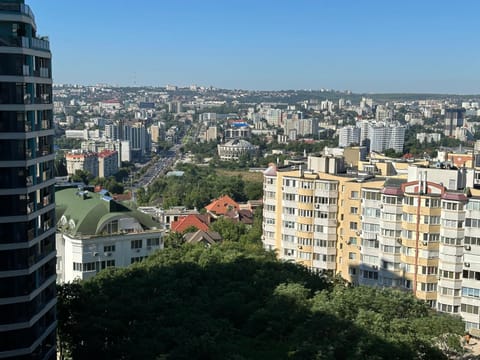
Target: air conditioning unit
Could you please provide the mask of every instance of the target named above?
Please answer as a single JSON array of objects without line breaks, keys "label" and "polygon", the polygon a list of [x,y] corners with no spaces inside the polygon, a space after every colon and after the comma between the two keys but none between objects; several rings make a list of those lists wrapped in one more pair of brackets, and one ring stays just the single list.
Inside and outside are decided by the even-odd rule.
[{"label": "air conditioning unit", "polygon": [[465,250],[470,251],[471,250],[471,246],[469,245],[465,245],[464,248]]},{"label": "air conditioning unit", "polygon": [[314,205],[315,209],[319,209],[321,205],[322,204],[317,203]]},{"label": "air conditioning unit", "polygon": [[466,262],[464,263],[464,267],[468,267],[466,268],[470,267],[470,263]]},{"label": "air conditioning unit", "polygon": [[427,246],[428,244],[428,242],[427,241],[423,241],[422,244],[423,246]]},{"label": "air conditioning unit", "polygon": [[357,231],[356,234],[358,236],[362,235],[361,234],[361,231]]},{"label": "air conditioning unit", "polygon": [[140,253],[140,250],[142,249],[138,248],[134,250],[138,253],[139,251]]},{"label": "air conditioning unit", "polygon": [[376,265],[372,265],[372,267],[374,270],[378,270],[378,266]]},{"label": "air conditioning unit", "polygon": [[288,251],[287,254],[287,256],[291,256],[294,254],[290,251]]},{"label": "air conditioning unit", "polygon": [[302,249],[304,248],[300,245],[298,245],[298,249]]},{"label": "air conditioning unit", "polygon": [[112,252],[106,252],[105,251],[104,256],[108,257],[112,256]]},{"label": "air conditioning unit", "polygon": [[99,255],[98,252],[93,252],[92,255],[93,256],[95,257]]},{"label": "air conditioning unit", "polygon": [[402,244],[402,239],[401,238],[397,238],[396,241],[400,244]]},{"label": "air conditioning unit", "polygon": [[379,208],[382,209],[383,209],[383,204],[380,204]]}]

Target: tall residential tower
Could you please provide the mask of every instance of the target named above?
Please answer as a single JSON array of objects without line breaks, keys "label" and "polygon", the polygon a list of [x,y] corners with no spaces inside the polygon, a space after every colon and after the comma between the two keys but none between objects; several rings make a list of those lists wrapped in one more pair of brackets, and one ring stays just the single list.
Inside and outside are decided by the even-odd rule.
[{"label": "tall residential tower", "polygon": [[53,146],[54,131],[52,125],[53,113],[51,67],[51,56],[48,40],[37,36],[34,16],[23,0],[0,0],[0,236],[0,359],[55,359],[56,304],[55,283],[56,262],[55,243],[55,217],[53,163],[54,159]]}]

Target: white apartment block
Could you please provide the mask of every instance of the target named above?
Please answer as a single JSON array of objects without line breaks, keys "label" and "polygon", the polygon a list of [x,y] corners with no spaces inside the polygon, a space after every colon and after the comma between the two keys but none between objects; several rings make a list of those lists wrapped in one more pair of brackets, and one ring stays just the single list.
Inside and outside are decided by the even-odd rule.
[{"label": "white apartment block", "polygon": [[351,126],[347,126],[342,128],[339,130],[339,147],[347,147],[353,144],[360,144],[360,141],[361,129],[358,127]]}]

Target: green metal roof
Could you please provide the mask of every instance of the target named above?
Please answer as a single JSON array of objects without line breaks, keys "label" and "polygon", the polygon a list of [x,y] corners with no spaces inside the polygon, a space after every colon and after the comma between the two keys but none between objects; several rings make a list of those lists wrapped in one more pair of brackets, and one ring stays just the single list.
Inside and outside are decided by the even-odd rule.
[{"label": "green metal roof", "polygon": [[[100,231],[106,223],[117,218],[131,217],[136,219],[145,230],[161,228],[161,224],[153,220],[150,216],[139,211],[131,209],[107,196],[92,192],[82,193],[77,189],[73,188],[64,188],[56,191],[56,216],[59,223],[58,227],[66,229],[64,231],[72,235],[85,236],[89,236],[100,235]],[[63,215],[68,222],[72,219],[76,226],[67,228],[59,224]]]}]

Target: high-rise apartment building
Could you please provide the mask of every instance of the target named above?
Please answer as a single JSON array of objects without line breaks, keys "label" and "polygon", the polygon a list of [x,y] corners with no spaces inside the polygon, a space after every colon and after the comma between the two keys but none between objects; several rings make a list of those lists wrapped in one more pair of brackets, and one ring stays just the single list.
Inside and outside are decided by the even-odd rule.
[{"label": "high-rise apartment building", "polygon": [[[467,329],[480,329],[480,191],[473,189],[474,170],[451,168],[441,168],[412,165],[403,170],[404,175],[377,177],[371,176],[354,176],[344,173],[326,171],[320,158],[309,157],[307,166],[311,170],[269,167],[264,173],[263,241],[265,248],[276,251],[279,258],[301,264],[316,272],[338,274],[355,285],[363,285],[400,288],[409,291],[439,311],[461,315],[465,321]],[[377,173],[380,169],[374,169],[370,174]]]},{"label": "high-rise apartment building", "polygon": [[54,159],[53,144],[53,113],[51,67],[51,56],[48,40],[37,36],[34,15],[23,0],[0,0],[0,202],[2,206],[0,210],[0,359],[55,359],[56,300],[55,287],[56,270],[55,247],[55,217],[53,163]]},{"label": "high-rise apartment building", "polygon": [[339,147],[347,147],[353,144],[360,144],[361,127],[352,126],[350,125],[351,126],[346,126],[340,129],[339,130]]},{"label": "high-rise apartment building", "polygon": [[455,135],[456,128],[459,127],[463,126],[464,121],[463,117],[465,110],[463,109],[445,109],[445,124],[444,135],[448,137],[451,137]]}]

